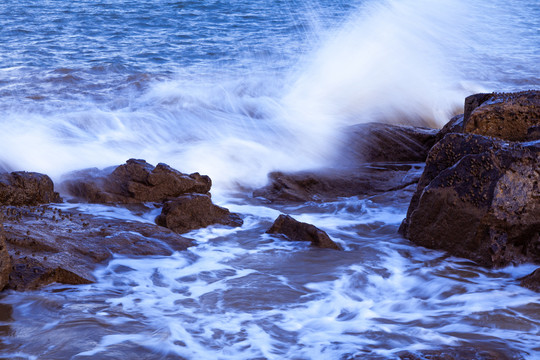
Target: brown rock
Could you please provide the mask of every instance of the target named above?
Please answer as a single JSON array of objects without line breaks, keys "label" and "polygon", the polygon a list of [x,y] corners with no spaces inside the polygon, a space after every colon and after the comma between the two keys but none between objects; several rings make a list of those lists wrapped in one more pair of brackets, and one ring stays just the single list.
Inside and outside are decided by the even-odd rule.
[{"label": "brown rock", "polygon": [[292,241],[310,241],[313,246],[338,250],[341,250],[341,247],[333,241],[330,238],[324,231],[319,229],[313,225],[307,223],[299,222],[290,216],[281,214],[275,221],[272,226],[267,232],[271,234],[280,234],[285,235],[286,238]]},{"label": "brown rock", "polygon": [[520,285],[529,289],[540,293],[540,268],[538,268],[532,273],[520,279],[521,280]]},{"label": "brown rock", "polygon": [[4,173],[0,174],[0,205],[32,205],[43,204],[62,201],[58,193],[54,192],[54,186],[52,181],[47,175],[31,172],[13,172],[11,173]]},{"label": "brown rock", "polygon": [[267,199],[273,202],[292,202],[325,201],[331,200],[341,197],[348,197],[360,195],[369,195],[401,189],[417,182],[423,168],[423,164],[413,164],[372,163],[361,165],[354,169],[322,169],[315,171],[306,171],[291,173],[274,172],[269,174],[269,184],[263,188],[255,190],[253,196]]},{"label": "brown rock", "polygon": [[11,271],[11,263],[5,239],[4,229],[2,224],[0,224],[0,292],[7,285],[9,278],[9,274]]},{"label": "brown rock", "polygon": [[58,282],[70,284],[79,284],[91,282],[95,280],[92,274],[98,264],[105,261],[115,254],[142,256],[155,255],[169,255],[176,251],[184,250],[193,242],[169,230],[150,223],[131,222],[115,219],[107,219],[77,212],[73,210],[63,211],[46,206],[20,208],[16,207],[2,207],[7,248],[12,258],[12,265],[9,279],[8,288],[19,290],[34,289],[52,282]]},{"label": "brown rock", "polygon": [[238,214],[230,213],[228,209],[214,205],[211,201],[210,196],[205,194],[186,194],[166,203],[165,204],[160,215],[156,219],[156,223],[161,226],[167,227],[177,233],[182,233],[216,224],[220,224],[234,227],[241,226],[243,222]]},{"label": "brown rock", "polygon": [[75,197],[93,203],[129,203],[152,202],[163,202],[187,193],[208,193],[211,187],[211,181],[209,177],[195,173],[189,175],[181,173],[165,164],[160,163],[155,167],[142,160],[129,159],[124,165],[114,168],[109,168],[101,171],[97,169],[89,169],[72,173],[68,175],[66,180],[61,185],[62,190]]},{"label": "brown rock", "polygon": [[515,93],[476,94],[465,99],[464,132],[494,137],[510,141],[530,141],[540,139],[537,128],[540,126],[540,91],[535,90]]},{"label": "brown rock", "polygon": [[510,144],[474,135],[450,134],[434,147],[430,153],[426,166],[410,205],[407,217],[400,231],[413,242],[426,247],[445,250],[453,255],[471,259],[482,265],[489,266],[502,266],[526,262],[540,262],[540,171],[540,142],[520,144]]}]

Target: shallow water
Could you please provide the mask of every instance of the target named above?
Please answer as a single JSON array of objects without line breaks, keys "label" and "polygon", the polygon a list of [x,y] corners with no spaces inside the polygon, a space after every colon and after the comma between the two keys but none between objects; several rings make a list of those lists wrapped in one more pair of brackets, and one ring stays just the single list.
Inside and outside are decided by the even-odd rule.
[{"label": "shallow water", "polygon": [[[136,354],[143,359],[389,359],[399,357],[400,352],[457,347],[496,351],[502,358],[539,359],[540,295],[518,286],[518,279],[534,270],[532,264],[487,271],[466,260],[449,257],[444,253],[415,247],[396,233],[405,215],[412,189],[369,197],[354,197],[318,204],[272,206],[250,197],[251,189],[264,185],[268,171],[303,169],[332,162],[342,126],[366,121],[442,125],[462,106],[464,97],[477,91],[515,91],[539,87],[539,8],[535,1],[387,1],[165,1],[50,0],[0,3],[0,169],[45,172],[58,181],[68,171],[89,167],[119,165],[129,158],[143,158],[152,163],[165,162],[184,172],[198,171],[213,177],[213,201],[243,215],[242,228],[209,227],[188,234],[198,245],[169,257],[130,258],[118,256],[95,271],[98,283],[79,286],[55,285],[27,293],[5,292],[0,298],[0,359],[122,359]],[[264,233],[281,212],[322,228],[346,249],[342,252],[311,248],[308,244],[291,242]],[[69,204],[86,213],[151,223],[155,213],[141,214],[99,205]]]}]

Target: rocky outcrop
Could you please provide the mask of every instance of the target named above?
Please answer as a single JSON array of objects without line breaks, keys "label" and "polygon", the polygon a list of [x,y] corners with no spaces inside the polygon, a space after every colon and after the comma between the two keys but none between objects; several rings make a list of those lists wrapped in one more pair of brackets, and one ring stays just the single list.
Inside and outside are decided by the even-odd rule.
[{"label": "rocky outcrop", "polygon": [[53,282],[72,284],[84,284],[95,280],[92,274],[98,264],[105,261],[115,254],[142,256],[155,255],[169,255],[176,251],[184,250],[193,242],[169,230],[150,223],[131,222],[122,220],[98,217],[71,210],[64,211],[47,206],[36,207],[2,207],[7,248],[11,256],[11,265],[7,288],[18,290],[34,289]]},{"label": "rocky outcrop", "polygon": [[314,246],[321,248],[326,248],[338,250],[341,250],[341,247],[333,241],[330,238],[324,231],[319,229],[313,225],[307,223],[299,222],[290,216],[281,214],[275,221],[272,226],[267,232],[270,234],[283,234],[288,240],[295,241],[309,241]]},{"label": "rocky outcrop", "polygon": [[423,164],[370,163],[359,166],[355,169],[323,169],[315,171],[306,171],[291,173],[274,172],[269,174],[269,184],[263,188],[255,190],[253,194],[256,197],[261,197],[273,202],[293,202],[324,201],[333,200],[339,197],[348,197],[360,195],[369,195],[401,189],[417,182],[422,172]]},{"label": "rocky outcrop", "polygon": [[60,202],[62,201],[58,193],[54,192],[54,186],[52,180],[46,175],[33,172],[24,172],[20,172],[4,173],[0,174],[0,205],[33,205]]},{"label": "rocky outcrop", "polygon": [[339,152],[340,162],[357,164],[375,162],[421,162],[425,161],[430,148],[434,145],[436,140],[437,130],[419,127],[394,125],[379,123],[363,123],[344,128],[345,139],[343,148]]},{"label": "rocky outcrop", "polygon": [[11,262],[7,248],[4,231],[2,224],[0,224],[0,292],[7,284],[9,279],[9,275],[11,271]]},{"label": "rocky outcrop", "polygon": [[515,93],[505,93],[477,94],[467,97],[465,101],[465,111],[463,121],[463,132],[495,137],[510,141],[530,141],[540,139],[540,91],[533,90]]},{"label": "rocky outcrop", "polygon": [[520,285],[529,289],[540,293],[540,268],[538,268],[532,273],[520,279]]},{"label": "rocky outcrop", "polygon": [[238,214],[232,213],[227,209],[213,204],[209,195],[205,194],[186,194],[166,203],[165,204],[160,215],[156,219],[156,223],[161,226],[167,227],[177,233],[182,233],[216,224],[220,224],[235,227],[241,226],[244,223]]},{"label": "rocky outcrop", "polygon": [[198,173],[184,174],[162,163],[154,167],[143,160],[130,159],[123,165],[113,168],[109,168],[104,170],[90,169],[80,171],[69,174],[61,184],[61,189],[70,195],[87,202],[96,203],[124,203],[163,202],[187,193],[208,193],[211,187],[211,181],[209,177]]},{"label": "rocky outcrop", "polygon": [[426,247],[446,250],[453,255],[471,259],[484,266],[503,266],[513,263],[540,262],[540,141],[521,144],[504,142],[476,135],[449,134],[431,150],[424,171],[410,205],[407,216],[400,230],[405,236],[415,243]]}]

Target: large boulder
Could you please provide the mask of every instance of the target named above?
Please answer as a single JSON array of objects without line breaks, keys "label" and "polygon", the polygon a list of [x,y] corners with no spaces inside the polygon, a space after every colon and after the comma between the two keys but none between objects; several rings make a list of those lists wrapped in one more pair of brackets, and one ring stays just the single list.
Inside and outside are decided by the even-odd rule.
[{"label": "large boulder", "polygon": [[424,162],[430,149],[434,145],[436,140],[437,130],[428,128],[377,123],[372,122],[370,123],[363,123],[350,126],[344,129],[345,138],[342,149],[339,152],[339,158],[341,162],[355,164],[373,162]]},{"label": "large boulder", "polygon": [[156,224],[170,229],[177,233],[185,233],[195,229],[206,227],[215,224],[220,224],[235,227],[241,226],[244,223],[238,214],[232,213],[227,209],[213,204],[209,195],[205,194],[185,194],[164,204],[161,214],[156,219]]},{"label": "large boulder", "polygon": [[484,266],[499,266],[527,262],[540,262],[540,171],[540,141],[525,143],[508,143],[476,135],[464,134],[449,134],[430,151],[424,172],[412,200],[405,220],[400,230],[403,235],[415,243],[426,247],[445,250],[453,255],[471,259]]},{"label": "large boulder", "polygon": [[[170,255],[174,252],[183,250],[192,245],[192,241],[164,228],[151,223],[132,222],[118,219],[110,219],[77,212],[76,210],[62,210],[47,206],[37,207],[1,207],[4,218],[4,226],[6,237],[6,246],[11,256],[11,265],[7,288],[18,290],[35,289],[52,282],[71,284],[82,284],[95,281],[93,273],[97,265],[109,260],[113,254],[137,256]],[[0,264],[4,260],[0,249]]]},{"label": "large boulder", "polygon": [[314,246],[321,248],[326,248],[338,250],[342,248],[332,240],[330,238],[327,233],[311,224],[300,222],[288,215],[280,214],[267,233],[272,234],[281,234],[291,241],[309,241]]},{"label": "large boulder", "polygon": [[6,243],[5,238],[4,230],[2,224],[0,224],[0,292],[6,286],[9,280],[9,275],[11,271],[11,263]]},{"label": "large boulder", "polygon": [[465,111],[463,119],[463,132],[495,137],[510,141],[528,141],[540,139],[540,91],[535,90],[513,93],[505,93],[477,94],[467,97],[465,101]]},{"label": "large boulder", "polygon": [[275,172],[269,174],[269,185],[254,191],[253,196],[264,198],[272,202],[287,202],[330,201],[340,197],[348,197],[362,195],[371,195],[401,189],[417,182],[422,172],[423,164],[371,163],[358,166],[354,169],[322,169],[311,171],[304,171],[291,173]]},{"label": "large boulder", "polygon": [[61,189],[67,193],[79,199],[93,203],[130,203],[153,202],[163,202],[187,193],[208,193],[211,187],[211,181],[209,177],[195,173],[187,175],[178,171],[165,164],[161,163],[154,167],[143,160],[130,159],[123,165],[113,168],[109,168],[104,170],[90,169],[75,172],[68,175],[66,180],[61,183]]},{"label": "large boulder", "polygon": [[51,179],[46,175],[33,172],[22,172],[0,173],[0,205],[33,205],[60,202],[62,201],[58,193],[54,192],[54,185]]}]

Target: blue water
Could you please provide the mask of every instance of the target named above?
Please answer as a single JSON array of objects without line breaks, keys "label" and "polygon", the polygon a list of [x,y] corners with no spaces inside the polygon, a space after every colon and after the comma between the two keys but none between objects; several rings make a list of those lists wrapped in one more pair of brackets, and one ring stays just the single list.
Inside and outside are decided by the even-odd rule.
[{"label": "blue water", "polygon": [[[232,193],[264,185],[268,171],[309,168],[334,162],[342,126],[370,121],[439,126],[462,109],[464,96],[483,91],[516,91],[540,87],[540,8],[538,1],[388,0],[329,1],[325,0],[210,1],[114,0],[0,2],[0,169],[44,172],[58,182],[67,171],[120,164],[129,158],[143,158],[152,163],[165,162],[184,172],[198,171],[213,177],[215,201],[243,214],[245,225],[239,229],[212,228],[190,234],[199,244],[189,251],[166,258],[139,259],[117,258],[96,273],[100,281],[87,287],[51,287],[32,293],[8,293],[0,302],[14,305],[10,331],[0,338],[0,358],[128,358],[136,352],[145,358],[232,359],[312,359],[395,358],[400,351],[457,346],[497,349],[509,358],[540,358],[537,342],[539,331],[538,295],[517,286],[517,278],[533,270],[532,266],[491,271],[475,267],[472,263],[409,245],[395,233],[407,207],[410,191],[373,198],[353,198],[320,205],[274,208],[248,203]],[[324,253],[261,235],[280,212],[287,212],[324,229],[347,249],[342,255]]]}]

